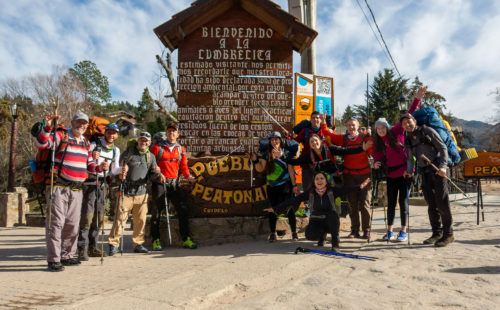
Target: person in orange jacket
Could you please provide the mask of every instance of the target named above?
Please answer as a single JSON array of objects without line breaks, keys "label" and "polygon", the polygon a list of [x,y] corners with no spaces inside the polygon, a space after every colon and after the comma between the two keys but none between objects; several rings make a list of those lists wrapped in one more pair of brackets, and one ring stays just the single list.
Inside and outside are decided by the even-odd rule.
[{"label": "person in orange jacket", "polygon": [[165,209],[165,202],[166,198],[173,202],[179,221],[179,230],[185,248],[195,249],[198,245],[191,239],[189,231],[188,211],[183,192],[179,185],[179,172],[191,182],[195,181],[194,176],[190,175],[187,163],[186,149],[176,142],[179,135],[175,122],[167,126],[166,133],[167,139],[153,146],[150,151],[156,157],[158,165],[161,171],[160,179],[152,184],[153,206],[151,223],[151,234],[153,242],[153,251],[162,251],[159,228],[161,211]]},{"label": "person in orange jacket", "polygon": [[[349,203],[350,207],[351,231],[347,238],[357,238],[370,239],[370,214],[371,194],[372,190],[371,183],[360,192],[347,194],[347,199]],[[358,185],[371,176],[371,171],[370,162],[368,157],[372,152],[372,146],[365,151],[357,154],[344,155],[343,180],[343,186],[349,187]],[[331,143],[339,146],[351,148],[358,148],[368,141],[373,141],[368,133],[361,133],[358,131],[360,123],[356,117],[350,117],[346,123],[347,130],[347,134],[338,134],[334,132],[327,131],[323,131],[326,136],[330,137]],[[322,127],[327,127],[326,123],[323,117]],[[362,238],[359,233],[360,225],[363,231]],[[361,212],[361,224],[359,216]]]}]

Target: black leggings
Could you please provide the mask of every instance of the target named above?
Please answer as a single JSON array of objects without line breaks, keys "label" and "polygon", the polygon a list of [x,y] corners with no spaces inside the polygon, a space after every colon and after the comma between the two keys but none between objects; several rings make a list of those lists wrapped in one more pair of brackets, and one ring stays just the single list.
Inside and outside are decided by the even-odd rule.
[{"label": "black leggings", "polygon": [[[387,177],[387,187],[388,209],[387,213],[388,219],[388,225],[392,226],[394,222],[395,212],[397,200],[399,201],[401,224],[402,226],[406,226],[407,221],[408,199],[408,185],[404,178],[404,177],[393,178]],[[399,200],[397,198],[399,192]]]},{"label": "black leggings", "polygon": [[[272,207],[277,206],[277,205],[291,197],[292,193],[292,189],[291,182],[289,181],[281,185],[275,186],[269,186],[267,190],[268,192],[268,198],[270,203]],[[288,218],[290,227],[292,232],[296,232],[296,221],[294,209],[290,208],[287,213]],[[276,233],[277,214],[270,212],[269,215],[269,224],[271,232]]]},{"label": "black leggings", "polygon": [[324,219],[311,217],[309,224],[306,229],[305,235],[308,240],[317,241],[323,241],[325,234],[330,233],[332,237],[332,246],[339,246],[339,230],[340,222],[339,217],[336,212],[331,211],[326,214]]},{"label": "black leggings", "polygon": [[[182,240],[185,241],[189,235],[189,230],[188,211],[187,206],[184,202],[184,194],[181,188],[177,185],[166,185],[167,193],[167,199],[174,204],[175,209],[179,223],[179,230]],[[157,183],[152,183],[152,190],[153,200],[151,214],[152,214],[151,223],[151,235],[153,241],[160,238],[160,215],[165,209],[165,200],[163,184]]]}]

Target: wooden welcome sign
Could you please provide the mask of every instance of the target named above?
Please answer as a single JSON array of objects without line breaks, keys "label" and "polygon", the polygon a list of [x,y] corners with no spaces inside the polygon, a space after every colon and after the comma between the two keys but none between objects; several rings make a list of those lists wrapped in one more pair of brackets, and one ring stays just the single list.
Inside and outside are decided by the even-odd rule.
[{"label": "wooden welcome sign", "polygon": [[465,162],[464,165],[464,177],[487,178],[493,177],[497,178],[500,177],[500,153],[488,152],[478,152],[478,157]]},{"label": "wooden welcome sign", "polygon": [[199,178],[195,185],[185,189],[194,204],[197,215],[208,216],[261,215],[261,209],[254,206],[267,200],[264,174],[254,169],[248,159],[234,154],[258,150],[258,140],[273,131],[282,130],[276,121],[289,130],[294,126],[293,95],[293,50],[301,52],[310,45],[317,33],[299,22],[273,2],[266,0],[214,0],[194,2],[191,7],[173,16],[171,20],[156,28],[155,32],[161,41],[172,51],[178,48],[178,75],[177,80],[178,98],[179,142],[190,152],[202,152],[212,155],[221,155],[231,153],[232,156],[218,157],[189,158],[190,171]]}]

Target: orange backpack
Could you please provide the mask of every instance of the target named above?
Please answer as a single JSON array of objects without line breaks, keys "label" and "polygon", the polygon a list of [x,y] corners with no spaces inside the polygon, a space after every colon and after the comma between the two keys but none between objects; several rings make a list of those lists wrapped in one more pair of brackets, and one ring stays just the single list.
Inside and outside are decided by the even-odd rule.
[{"label": "orange backpack", "polygon": [[84,134],[88,141],[92,142],[96,141],[96,138],[105,134],[105,132],[106,126],[111,122],[106,119],[96,116],[94,116],[89,119],[89,124]]}]

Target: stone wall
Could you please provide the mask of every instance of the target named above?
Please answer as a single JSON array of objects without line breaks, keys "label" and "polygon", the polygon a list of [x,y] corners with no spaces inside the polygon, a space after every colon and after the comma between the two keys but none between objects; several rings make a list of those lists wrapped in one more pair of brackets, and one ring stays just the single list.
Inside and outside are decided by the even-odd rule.
[{"label": "stone wall", "polygon": [[28,197],[28,193],[26,188],[22,187],[14,187],[14,192],[6,192],[0,193],[0,227],[11,227],[17,225],[22,225],[26,224],[25,216],[28,212],[29,207],[26,201]]},{"label": "stone wall", "polygon": [[[203,245],[214,245],[218,244],[242,242],[246,241],[259,240],[265,241],[270,233],[268,221],[267,217],[226,217],[224,218],[193,218],[189,219],[191,235],[194,240]],[[283,239],[283,240],[292,239],[287,217],[279,217],[277,225],[278,240]],[[176,218],[171,218],[170,220],[172,239],[172,245],[178,247],[182,246],[182,242],[179,235],[178,222]],[[309,218],[305,217],[297,217],[297,231],[300,237],[304,238],[305,229],[309,222]],[[166,218],[161,218],[160,232],[163,245],[167,245],[169,238]],[[145,246],[150,248],[152,242],[150,234],[150,217],[148,216],[146,227],[146,241]],[[341,223],[340,227],[341,231],[349,229],[350,221],[341,217]]]}]

